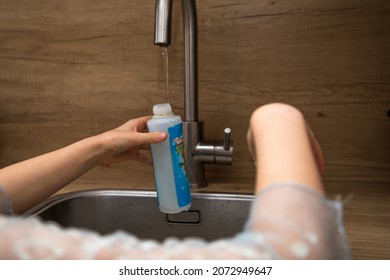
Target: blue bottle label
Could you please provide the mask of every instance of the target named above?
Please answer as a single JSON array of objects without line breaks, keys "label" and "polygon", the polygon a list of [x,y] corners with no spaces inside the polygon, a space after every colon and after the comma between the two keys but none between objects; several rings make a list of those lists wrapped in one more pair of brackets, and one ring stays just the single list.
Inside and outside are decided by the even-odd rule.
[{"label": "blue bottle label", "polygon": [[177,195],[178,206],[181,207],[188,205],[191,201],[190,194],[189,185],[186,173],[186,166],[184,156],[184,148],[182,128],[182,124],[178,124],[168,129],[169,139],[173,170],[175,182],[176,191]]}]

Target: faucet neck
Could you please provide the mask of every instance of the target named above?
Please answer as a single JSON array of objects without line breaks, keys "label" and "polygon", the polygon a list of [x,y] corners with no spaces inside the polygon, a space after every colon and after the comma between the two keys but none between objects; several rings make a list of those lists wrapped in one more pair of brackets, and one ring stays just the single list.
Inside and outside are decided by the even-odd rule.
[{"label": "faucet neck", "polygon": [[[197,45],[197,21],[196,4],[195,0],[182,0],[183,27],[184,41],[184,121],[193,122],[198,121],[198,88]],[[171,44],[172,0],[156,0],[155,17],[155,23],[154,44],[163,47],[167,47]]]},{"label": "faucet neck", "polygon": [[183,20],[184,46],[184,85],[184,121],[193,122],[198,121],[198,60],[197,56],[198,52],[197,47],[197,17],[195,0],[182,0]]}]

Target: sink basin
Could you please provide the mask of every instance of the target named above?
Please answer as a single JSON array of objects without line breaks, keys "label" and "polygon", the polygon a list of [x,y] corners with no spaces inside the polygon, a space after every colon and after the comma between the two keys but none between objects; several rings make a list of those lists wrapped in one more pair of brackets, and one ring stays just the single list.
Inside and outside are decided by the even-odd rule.
[{"label": "sink basin", "polygon": [[24,214],[24,216],[38,216],[42,219],[54,221],[66,227],[76,227],[94,230],[102,234],[107,234],[120,229],[131,233],[142,239],[149,238],[161,241],[168,237],[173,236],[180,238],[194,236],[210,240],[231,236],[241,231],[247,219],[254,196],[250,195],[195,193],[191,193],[192,203],[190,211],[177,214],[164,214],[160,212],[157,205],[156,192],[148,191],[113,190],[94,190],[76,192],[55,196],[41,203]]}]

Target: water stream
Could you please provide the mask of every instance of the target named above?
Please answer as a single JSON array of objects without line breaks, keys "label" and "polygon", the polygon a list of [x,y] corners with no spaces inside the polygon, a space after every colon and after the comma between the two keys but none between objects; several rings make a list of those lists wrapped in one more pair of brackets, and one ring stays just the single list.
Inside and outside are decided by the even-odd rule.
[{"label": "water stream", "polygon": [[167,103],[170,103],[169,92],[169,80],[168,63],[168,48],[166,47],[161,47],[161,52],[163,61],[163,65],[165,82],[165,94],[166,92]]}]

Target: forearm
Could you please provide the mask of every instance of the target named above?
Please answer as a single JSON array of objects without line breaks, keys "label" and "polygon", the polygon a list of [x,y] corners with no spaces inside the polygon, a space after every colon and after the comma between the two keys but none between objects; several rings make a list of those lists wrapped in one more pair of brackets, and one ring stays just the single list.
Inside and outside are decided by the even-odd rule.
[{"label": "forearm", "polygon": [[0,183],[7,192],[13,202],[15,212],[20,213],[28,209],[37,203],[45,199],[89,170],[99,164],[104,165],[108,165],[128,160],[135,160],[144,163],[150,163],[149,157],[140,152],[140,149],[148,148],[150,144],[158,143],[166,139],[166,133],[145,133],[146,122],[151,118],[147,116],[128,121],[120,127],[92,137],[88,138],[66,147],[50,153],[13,165],[0,170]]},{"label": "forearm", "polygon": [[21,213],[53,194],[98,164],[102,150],[100,145],[97,140],[93,137],[75,143],[66,147],[4,168],[0,170],[0,183],[9,195],[13,203],[15,213]]},{"label": "forearm", "polygon": [[322,185],[321,176],[312,146],[310,138],[303,115],[297,110],[290,106],[281,104],[262,107],[252,115],[250,126],[255,140],[256,166],[256,187],[257,191],[261,190],[265,186],[283,181],[288,181],[306,185],[320,192],[323,192]]}]

